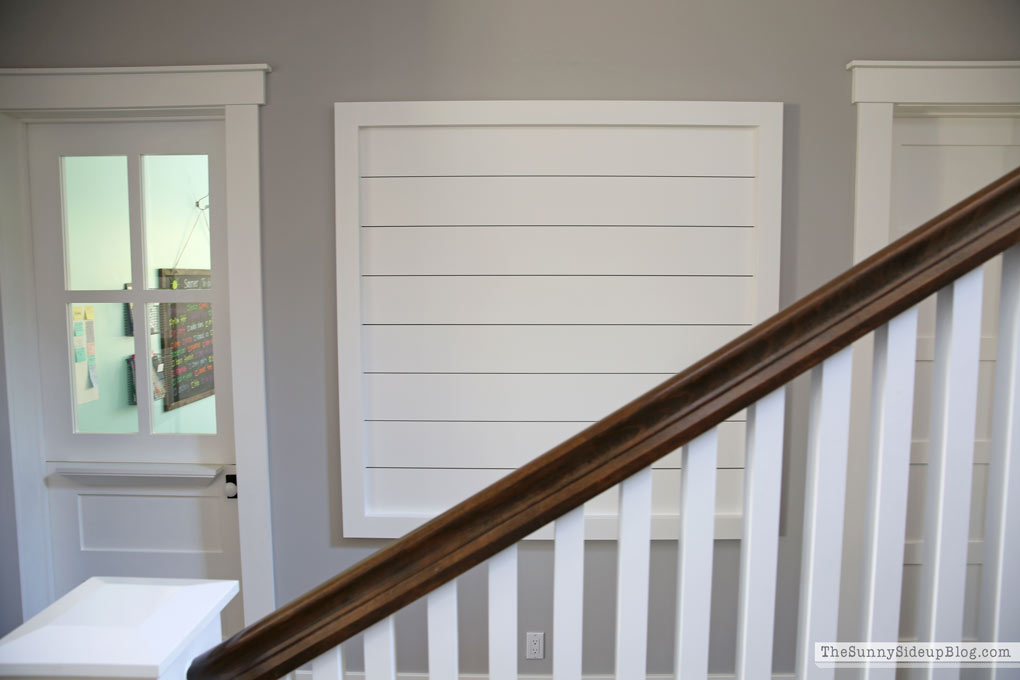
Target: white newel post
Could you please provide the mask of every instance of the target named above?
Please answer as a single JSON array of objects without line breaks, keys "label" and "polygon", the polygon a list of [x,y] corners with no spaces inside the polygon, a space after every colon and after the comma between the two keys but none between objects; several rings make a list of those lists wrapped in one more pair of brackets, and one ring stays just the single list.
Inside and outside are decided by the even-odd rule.
[{"label": "white newel post", "polygon": [[85,678],[113,678],[133,680],[183,680],[193,659],[222,641],[220,612],[239,592],[238,581],[229,580],[167,579],[92,577],[0,640],[0,677]]}]

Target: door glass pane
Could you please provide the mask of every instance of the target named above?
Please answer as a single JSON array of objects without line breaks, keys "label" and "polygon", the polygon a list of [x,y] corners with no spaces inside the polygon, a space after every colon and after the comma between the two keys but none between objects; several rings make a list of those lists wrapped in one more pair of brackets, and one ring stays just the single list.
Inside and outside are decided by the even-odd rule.
[{"label": "door glass pane", "polygon": [[210,211],[208,155],[146,155],[142,158],[143,220],[145,234],[147,261],[146,287],[160,288],[159,269],[210,269]]},{"label": "door glass pane", "polygon": [[134,346],[128,305],[116,303],[91,304],[73,303],[68,306],[70,362],[76,431],[84,433],[138,433],[138,423],[133,374]]},{"label": "door glass pane", "polygon": [[66,285],[68,290],[112,290],[121,289],[131,282],[131,264],[127,158],[123,156],[66,156],[61,159],[65,245]]},{"label": "door glass pane", "polygon": [[154,363],[154,383],[160,398],[154,402],[153,433],[215,434],[216,430],[216,404],[214,390],[213,315],[212,305],[208,302],[154,303],[148,307],[153,331],[150,335],[153,356],[159,358]]}]

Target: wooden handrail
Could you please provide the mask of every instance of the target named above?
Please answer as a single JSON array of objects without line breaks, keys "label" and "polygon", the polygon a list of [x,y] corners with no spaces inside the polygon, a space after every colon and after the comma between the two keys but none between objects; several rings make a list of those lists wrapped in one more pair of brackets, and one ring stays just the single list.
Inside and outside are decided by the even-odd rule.
[{"label": "wooden handrail", "polygon": [[1020,240],[1020,167],[895,242],[710,355],[561,444],[381,550],[247,628],[196,659],[187,673],[190,680],[277,678],[304,664],[637,472],[761,398]]}]

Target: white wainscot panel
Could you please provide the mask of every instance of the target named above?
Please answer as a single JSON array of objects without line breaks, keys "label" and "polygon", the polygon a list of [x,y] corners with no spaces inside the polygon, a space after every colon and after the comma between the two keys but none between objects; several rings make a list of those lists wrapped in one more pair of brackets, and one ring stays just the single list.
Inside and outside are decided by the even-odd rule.
[{"label": "white wainscot panel", "polygon": [[671,326],[520,326],[435,326],[388,325],[362,327],[363,368],[365,372],[519,373],[676,373],[747,331],[749,325]]},{"label": "white wainscot panel", "polygon": [[361,225],[366,226],[489,225],[606,225],[745,226],[755,224],[755,178],[658,177],[561,177],[422,177],[361,179],[360,184]]},{"label": "white wainscot panel", "polygon": [[361,262],[363,275],[536,275],[540,274],[609,275],[753,275],[755,267],[754,229],[745,227],[629,227],[625,226],[573,227],[540,226],[532,227],[364,227],[361,232]]},{"label": "white wainscot panel", "polygon": [[474,277],[448,276],[425,277],[400,276],[396,277],[369,277],[362,279],[362,322],[368,324],[748,324],[754,322],[755,285],[752,277],[700,277],[532,276],[522,277],[500,276]]},{"label": "white wainscot panel", "polygon": [[[671,376],[655,374],[629,375],[573,375],[415,374],[373,374],[363,376],[364,411],[366,420],[461,420],[504,421],[597,421]],[[730,420],[745,420],[745,412],[741,411]]]},{"label": "white wainscot panel", "polygon": [[362,128],[359,135],[362,176],[507,175],[619,175],[754,176],[756,167],[755,151],[757,143],[754,127],[584,125],[574,126],[547,125],[523,126],[411,126]]},{"label": "white wainscot panel", "polygon": [[[504,476],[509,471],[501,470],[464,469],[451,470],[380,469],[366,469],[368,496],[367,510],[369,514],[386,515],[390,514],[428,517],[446,510]],[[653,473],[652,515],[670,517],[675,522],[680,510],[681,470],[656,468]],[[716,501],[716,515],[739,516],[743,502],[743,469],[723,469],[718,471],[718,489]],[[618,487],[613,487],[585,504],[586,517],[607,517],[615,519],[618,510],[619,492]]]},{"label": "white wainscot panel", "polygon": [[[491,468],[512,469],[520,466],[588,427],[589,423],[563,422],[374,422],[365,423],[365,463],[367,467],[444,468]],[[743,467],[744,456],[745,423],[740,421],[723,422],[719,427],[719,445],[718,464],[720,468]],[[681,454],[679,449],[653,464],[653,468],[680,468]]]},{"label": "white wainscot panel", "polygon": [[223,501],[210,497],[78,493],[81,549],[103,551],[183,552],[221,552],[223,548],[219,520],[219,506]]}]

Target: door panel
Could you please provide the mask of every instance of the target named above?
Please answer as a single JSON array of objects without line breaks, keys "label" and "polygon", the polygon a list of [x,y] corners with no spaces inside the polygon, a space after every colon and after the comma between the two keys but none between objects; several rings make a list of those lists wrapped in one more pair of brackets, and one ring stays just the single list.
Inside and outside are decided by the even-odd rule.
[{"label": "door panel", "polygon": [[[54,593],[59,597],[92,575],[241,579],[237,501],[227,497],[225,475],[234,473],[225,229],[218,228],[224,217],[223,122],[207,121],[32,124],[28,126],[29,174],[39,331],[45,453],[54,567]],[[224,611],[224,633],[231,634],[244,625],[240,597]]]},{"label": "door panel", "polygon": [[[240,579],[240,562],[236,500],[226,498],[225,473],[233,473],[233,467],[212,468],[210,477],[186,476],[193,474],[190,467],[175,476],[172,465],[145,479],[126,476],[119,480],[116,467],[105,468],[97,474],[88,474],[87,464],[78,464],[69,474],[62,464],[49,463],[47,482],[50,498],[51,535],[53,544],[55,592],[59,597],[93,575],[192,578]],[[223,612],[223,630],[227,636],[243,628],[241,597],[233,600]]]}]

